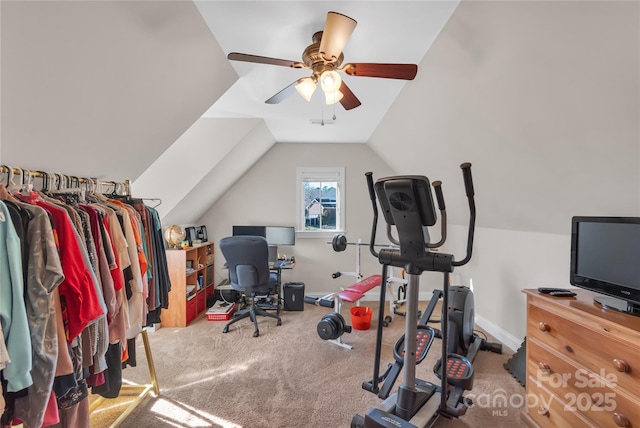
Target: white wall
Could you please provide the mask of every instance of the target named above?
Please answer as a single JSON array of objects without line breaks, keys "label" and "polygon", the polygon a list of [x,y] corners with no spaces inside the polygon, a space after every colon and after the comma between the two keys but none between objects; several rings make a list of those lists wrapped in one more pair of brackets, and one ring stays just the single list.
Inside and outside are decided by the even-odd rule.
[{"label": "white wall", "polygon": [[[569,278],[570,235],[527,232],[484,228],[476,228],[473,257],[467,265],[457,268],[452,275],[453,284],[473,285],[474,297],[476,309],[476,322],[512,349],[517,349],[526,335],[526,300],[522,290],[527,288],[550,287],[570,287]],[[465,252],[467,230],[466,226],[451,226],[446,246],[443,251],[456,255],[459,260],[464,256]],[[570,229],[570,218],[567,225]]]},{"label": "white wall", "polygon": [[[364,144],[291,144],[277,143],[218,200],[198,222],[206,225],[210,238],[215,244],[216,282],[226,277],[226,273],[221,267],[224,262],[217,245],[220,239],[231,234],[232,225],[254,224],[265,225],[296,225],[296,166],[346,166],[346,226],[348,239],[355,242],[359,238],[368,243],[372,221],[372,210],[364,173],[371,170],[376,178],[392,174],[388,166]],[[332,292],[353,283],[353,278],[347,277],[332,279],[331,274],[337,271],[355,271],[355,247],[351,246],[344,252],[335,253],[326,238],[297,238],[295,247],[282,247],[279,252],[295,256],[297,264],[294,270],[284,273],[284,281],[299,281],[305,283],[307,293],[322,294]],[[364,276],[380,272],[380,266],[375,258],[370,255],[367,248],[362,248],[361,267]]]}]

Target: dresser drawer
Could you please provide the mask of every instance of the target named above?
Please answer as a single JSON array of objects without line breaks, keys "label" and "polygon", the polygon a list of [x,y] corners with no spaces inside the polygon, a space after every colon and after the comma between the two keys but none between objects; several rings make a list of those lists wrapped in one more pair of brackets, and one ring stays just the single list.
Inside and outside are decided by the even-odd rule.
[{"label": "dresser drawer", "polygon": [[600,372],[594,373],[575,364],[561,355],[549,349],[535,338],[530,338],[527,343],[527,370],[530,382],[541,384],[563,400],[566,404],[565,410],[580,412],[600,426],[604,427],[609,426],[616,427],[618,422],[628,421],[628,427],[640,427],[640,403],[623,391],[616,388],[615,378],[611,377],[602,379]]},{"label": "dresser drawer", "polygon": [[640,383],[640,345],[620,340],[612,336],[604,329],[600,331],[586,327],[545,309],[534,304],[528,304],[527,337],[536,339],[550,348],[583,366],[594,373],[603,373],[603,377],[615,379],[616,384],[630,393],[637,396]]},{"label": "dresser drawer", "polygon": [[577,412],[568,411],[566,402],[541,385],[536,384],[535,378],[529,377],[527,380],[527,396],[528,414],[536,423],[542,427],[565,428],[574,428],[579,427],[596,428],[597,426]]}]

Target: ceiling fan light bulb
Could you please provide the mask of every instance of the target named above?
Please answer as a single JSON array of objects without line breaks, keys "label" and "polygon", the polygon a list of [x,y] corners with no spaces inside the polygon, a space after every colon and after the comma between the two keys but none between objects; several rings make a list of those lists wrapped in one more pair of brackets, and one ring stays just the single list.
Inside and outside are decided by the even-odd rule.
[{"label": "ceiling fan light bulb", "polygon": [[343,97],[344,95],[339,91],[335,91],[331,93],[325,93],[325,100],[327,105],[331,105],[336,103],[340,101]]},{"label": "ceiling fan light bulb", "polygon": [[340,75],[333,70],[323,72],[320,79],[322,88],[325,93],[331,93],[335,92],[339,90],[342,82]]},{"label": "ceiling fan light bulb", "polygon": [[312,78],[308,77],[300,80],[300,81],[295,87],[299,94],[303,97],[309,102],[316,88],[316,82]]}]

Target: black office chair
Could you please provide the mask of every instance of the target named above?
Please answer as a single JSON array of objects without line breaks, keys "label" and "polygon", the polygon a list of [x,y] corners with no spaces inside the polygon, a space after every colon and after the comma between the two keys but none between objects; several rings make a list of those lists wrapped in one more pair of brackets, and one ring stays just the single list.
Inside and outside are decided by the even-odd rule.
[{"label": "black office chair", "polygon": [[249,307],[242,309],[235,313],[232,320],[225,325],[222,333],[227,333],[230,325],[248,317],[253,321],[255,328],[254,337],[260,336],[256,315],[260,315],[277,319],[277,325],[281,326],[281,318],[276,314],[268,312],[257,305],[256,300],[259,295],[272,294],[276,293],[279,287],[277,274],[270,272],[268,258],[268,245],[265,237],[240,235],[223,238],[219,243],[220,249],[227,262],[230,283],[233,288],[243,293],[250,298]]}]

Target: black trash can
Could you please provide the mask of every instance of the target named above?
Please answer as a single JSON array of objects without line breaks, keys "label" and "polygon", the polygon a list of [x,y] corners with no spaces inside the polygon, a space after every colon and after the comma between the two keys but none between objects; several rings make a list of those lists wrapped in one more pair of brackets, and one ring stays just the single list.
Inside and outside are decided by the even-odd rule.
[{"label": "black trash can", "polygon": [[304,311],[304,299],[305,287],[304,283],[298,282],[286,282],[283,287],[284,299],[284,311]]}]

